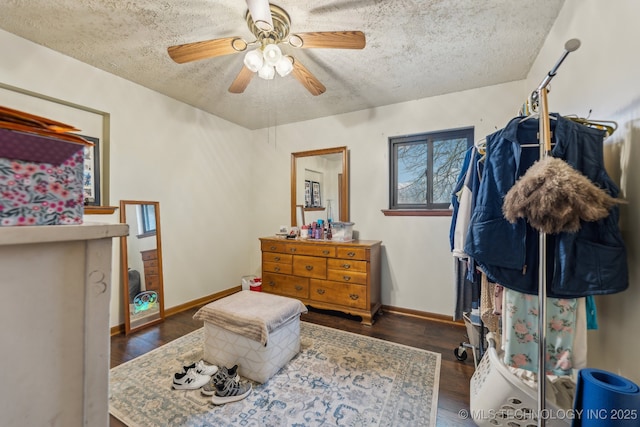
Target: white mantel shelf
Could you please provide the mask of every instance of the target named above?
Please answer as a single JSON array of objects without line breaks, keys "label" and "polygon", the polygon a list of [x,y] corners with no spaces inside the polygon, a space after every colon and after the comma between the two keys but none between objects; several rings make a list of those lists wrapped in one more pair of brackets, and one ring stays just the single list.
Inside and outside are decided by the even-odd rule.
[{"label": "white mantel shelf", "polygon": [[115,238],[128,234],[128,225],[86,223],[78,225],[0,227],[0,342],[4,343],[0,356],[0,410],[2,427],[46,426],[69,426],[108,427],[108,377],[110,364],[109,349],[109,308],[111,292],[112,252]]},{"label": "white mantel shelf", "polygon": [[91,223],[86,223],[79,225],[32,226],[22,226],[0,227],[0,245],[7,245],[37,243],[70,241],[79,240],[91,240],[105,238],[122,236],[128,234],[128,224],[113,224]]}]

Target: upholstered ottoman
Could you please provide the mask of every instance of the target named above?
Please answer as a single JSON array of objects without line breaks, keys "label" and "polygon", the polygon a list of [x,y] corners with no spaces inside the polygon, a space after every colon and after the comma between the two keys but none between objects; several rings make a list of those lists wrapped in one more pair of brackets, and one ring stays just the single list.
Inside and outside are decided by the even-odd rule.
[{"label": "upholstered ottoman", "polygon": [[299,300],[266,293],[245,290],[208,304],[202,308],[194,315],[194,319],[204,321],[205,340],[204,345],[204,360],[209,363],[229,367],[238,364],[240,377],[241,376],[263,384],[298,353],[300,348],[300,313],[307,313],[307,309]]}]

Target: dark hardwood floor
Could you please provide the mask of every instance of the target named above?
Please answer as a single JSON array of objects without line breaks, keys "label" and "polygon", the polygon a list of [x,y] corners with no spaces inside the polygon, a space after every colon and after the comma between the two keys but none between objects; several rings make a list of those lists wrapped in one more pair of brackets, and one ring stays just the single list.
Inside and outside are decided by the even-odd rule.
[{"label": "dark hardwood floor", "polygon": [[[301,320],[415,347],[441,353],[441,368],[438,399],[437,426],[475,426],[471,420],[459,418],[458,414],[461,409],[469,409],[469,381],[474,371],[473,358],[470,352],[466,361],[459,362],[452,351],[460,342],[465,340],[465,328],[461,325],[428,320],[400,314],[386,312],[378,316],[373,326],[365,326],[361,324],[358,317],[352,317],[340,313],[323,311],[311,308],[308,314],[302,315]],[[203,326],[202,322],[193,320],[192,316],[198,309],[194,308],[167,318],[164,322],[127,336],[119,335],[111,337],[111,368],[143,354]],[[110,427],[123,427],[122,423],[110,415]]]}]

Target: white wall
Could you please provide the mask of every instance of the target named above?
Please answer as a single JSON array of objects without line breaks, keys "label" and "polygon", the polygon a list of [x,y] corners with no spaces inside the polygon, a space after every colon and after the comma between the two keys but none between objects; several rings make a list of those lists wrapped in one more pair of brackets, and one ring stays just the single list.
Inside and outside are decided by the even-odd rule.
[{"label": "white wall", "polygon": [[621,206],[621,227],[628,251],[630,287],[627,291],[614,295],[597,297],[599,330],[589,332],[589,365],[618,373],[640,384],[640,372],[636,356],[640,351],[640,344],[635,338],[640,322],[640,265],[639,227],[640,209],[640,137],[640,86],[637,81],[640,74],[640,59],[637,54],[640,27],[637,21],[640,16],[640,2],[629,0],[606,2],[595,0],[567,0],[565,5],[529,75],[527,87],[535,88],[559,57],[567,40],[578,37],[582,47],[569,55],[552,81],[549,96],[550,109],[561,113],[585,116],[592,110],[591,118],[617,121],[620,127],[605,143],[605,162],[609,173],[621,188],[623,196],[629,203]]},{"label": "white wall", "polygon": [[[253,186],[249,172],[252,161],[251,134],[248,130],[127,81],[0,30],[0,82],[111,114],[111,161],[110,204],[117,206],[122,199],[159,201],[164,265],[165,305],[169,308],[238,285],[240,276],[247,274],[249,248],[254,239],[245,226],[253,216],[250,199]],[[124,323],[118,263],[119,251],[116,241],[110,321],[112,326]],[[119,222],[119,213],[112,215],[89,215],[84,221],[103,222]],[[40,115],[42,101],[34,98],[27,110]],[[64,122],[68,117],[48,116]],[[4,102],[0,99],[0,105],[21,108]]]}]

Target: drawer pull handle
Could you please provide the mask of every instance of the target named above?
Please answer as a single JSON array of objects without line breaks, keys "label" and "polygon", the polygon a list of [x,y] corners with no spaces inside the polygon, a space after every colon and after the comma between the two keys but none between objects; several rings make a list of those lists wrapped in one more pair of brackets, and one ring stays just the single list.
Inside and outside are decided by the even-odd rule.
[{"label": "drawer pull handle", "polygon": [[309,265],[308,265],[304,267],[307,269],[305,270],[309,271],[313,270],[313,266]]},{"label": "drawer pull handle", "polygon": [[330,251],[328,250],[323,250],[323,254],[325,255],[329,255]]},{"label": "drawer pull handle", "polygon": [[341,266],[345,269],[349,269],[351,267],[350,264],[344,264]]},{"label": "drawer pull handle", "polygon": [[271,245],[270,250],[276,250],[277,247],[276,246],[272,246]]},{"label": "drawer pull handle", "polygon": [[346,254],[350,257],[353,257],[357,254],[354,252],[349,252]]},{"label": "drawer pull handle", "polygon": [[290,252],[296,252],[297,249],[295,248],[290,248]]},{"label": "drawer pull handle", "polygon": [[275,282],[273,281],[271,281],[267,284],[272,287],[275,286]]},{"label": "drawer pull handle", "polygon": [[303,290],[303,287],[299,285],[296,285],[295,288],[298,292],[299,291]]},{"label": "drawer pull handle", "polygon": [[274,269],[274,271],[279,272],[280,271],[280,267],[278,266],[277,265]]},{"label": "drawer pull handle", "polygon": [[359,296],[360,295],[355,294],[351,294],[349,295],[352,300],[358,300]]},{"label": "drawer pull handle", "polygon": [[277,256],[273,259],[277,262],[278,262],[282,259],[278,256]]},{"label": "drawer pull handle", "polygon": [[325,292],[325,290],[323,289],[317,289],[317,293],[321,295],[323,295]]},{"label": "drawer pull handle", "polygon": [[351,280],[351,277],[349,276],[343,276],[343,280],[348,282],[349,281]]}]

